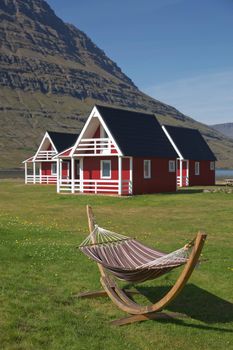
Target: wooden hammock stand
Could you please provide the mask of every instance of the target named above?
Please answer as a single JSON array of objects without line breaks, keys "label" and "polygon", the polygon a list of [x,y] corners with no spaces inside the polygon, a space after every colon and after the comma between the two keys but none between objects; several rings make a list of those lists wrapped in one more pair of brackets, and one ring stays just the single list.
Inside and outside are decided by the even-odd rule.
[{"label": "wooden hammock stand", "polygon": [[[153,304],[146,306],[140,305],[133,301],[129,296],[133,294],[140,294],[136,291],[126,290],[119,288],[115,281],[109,275],[106,270],[101,264],[97,263],[100,273],[100,281],[104,290],[82,293],[77,296],[88,298],[93,297],[108,296],[116,306],[118,306],[123,311],[131,315],[127,317],[112,321],[111,324],[116,325],[123,325],[150,319],[167,319],[183,317],[187,317],[186,315],[178,313],[166,312],[161,312],[182,290],[190,277],[197,263],[207,236],[205,233],[199,232],[196,236],[193,248],[191,254],[180,275],[175,283],[165,296],[164,296],[158,301]],[[94,230],[94,226],[95,224],[93,212],[91,207],[87,205],[87,214],[90,233]]]}]

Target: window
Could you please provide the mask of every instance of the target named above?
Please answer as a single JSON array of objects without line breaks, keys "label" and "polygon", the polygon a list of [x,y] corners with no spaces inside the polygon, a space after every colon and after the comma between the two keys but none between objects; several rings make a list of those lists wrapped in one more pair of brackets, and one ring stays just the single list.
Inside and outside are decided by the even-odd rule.
[{"label": "window", "polygon": [[175,164],[175,160],[169,160],[169,172],[175,172],[176,168]]},{"label": "window", "polygon": [[144,178],[147,179],[151,178],[151,160],[144,160]]},{"label": "window", "polygon": [[111,178],[111,160],[101,160],[101,178]]},{"label": "window", "polygon": [[210,170],[213,170],[211,171],[215,170],[215,163],[216,162],[212,161],[210,163]]},{"label": "window", "polygon": [[52,175],[56,175],[57,173],[57,163],[52,163],[51,166],[51,173]]},{"label": "window", "polygon": [[195,162],[195,175],[200,175],[200,162]]}]

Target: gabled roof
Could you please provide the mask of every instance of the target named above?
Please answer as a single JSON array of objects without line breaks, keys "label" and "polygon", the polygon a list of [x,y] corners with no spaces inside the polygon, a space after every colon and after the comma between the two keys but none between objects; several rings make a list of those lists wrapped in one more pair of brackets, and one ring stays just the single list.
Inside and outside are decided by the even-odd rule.
[{"label": "gabled roof", "polygon": [[127,156],[146,157],[176,158],[177,154],[168,140],[155,116],[151,114],[144,113],[115,108],[96,105],[96,107],[112,135],[123,155]]},{"label": "gabled roof", "polygon": [[198,130],[189,128],[164,125],[167,131],[178,150],[184,159],[191,160],[208,160],[213,161],[217,160],[214,154],[211,150],[201,134]]},{"label": "gabled roof", "polygon": [[72,146],[73,146],[79,135],[80,134],[74,134],[57,132],[47,131],[54,145],[59,153],[64,150]]}]

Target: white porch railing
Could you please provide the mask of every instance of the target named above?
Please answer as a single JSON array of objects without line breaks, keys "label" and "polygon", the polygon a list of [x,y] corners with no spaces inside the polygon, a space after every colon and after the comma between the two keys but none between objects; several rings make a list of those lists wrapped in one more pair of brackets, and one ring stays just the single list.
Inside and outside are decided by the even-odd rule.
[{"label": "white porch railing", "polygon": [[[91,179],[80,181],[82,180],[75,180],[73,181],[69,179],[59,179],[58,182],[58,186],[59,192],[74,193],[96,193],[94,194],[101,193],[119,193],[119,180],[95,180]],[[132,185],[131,181],[127,180],[122,180],[121,190],[121,194],[128,195],[132,194]]]},{"label": "white porch railing", "polygon": [[57,175],[27,175],[25,179],[25,183],[40,184],[56,184],[57,182]]},{"label": "white porch railing", "polygon": [[113,144],[109,138],[87,138],[81,140],[75,152],[75,155],[81,156],[96,155],[101,155],[106,154],[108,155],[112,153],[112,152],[115,148]]},{"label": "white porch railing", "polygon": [[56,155],[56,151],[50,150],[48,151],[41,151],[37,154],[36,159],[38,161],[43,161],[50,160]]},{"label": "white porch railing", "polygon": [[189,186],[189,180],[188,176],[183,176],[182,178],[182,182],[181,184],[181,179],[179,175],[177,178],[177,186],[179,187],[186,186],[184,187]]}]

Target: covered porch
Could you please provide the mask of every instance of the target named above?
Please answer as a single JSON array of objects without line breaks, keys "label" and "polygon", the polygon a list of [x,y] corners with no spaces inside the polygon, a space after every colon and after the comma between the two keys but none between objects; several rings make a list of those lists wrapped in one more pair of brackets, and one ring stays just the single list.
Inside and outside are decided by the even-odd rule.
[{"label": "covered porch", "polygon": [[35,156],[29,158],[24,161],[25,180],[25,184],[56,184],[57,182],[57,161],[55,161],[51,158],[57,153],[53,151],[42,151],[44,152],[40,152]]},{"label": "covered porch", "polygon": [[[132,184],[133,159],[129,157],[112,156],[104,156],[100,154],[97,158],[90,155],[85,154],[85,157],[80,157],[74,156],[69,159],[65,158],[61,159],[59,158],[58,162],[57,193],[86,194],[104,194],[127,195],[132,195],[133,191]],[[66,169],[68,165],[69,170]]]},{"label": "covered porch", "polygon": [[178,158],[177,161],[177,187],[188,187],[189,185],[189,160],[181,159]]}]

